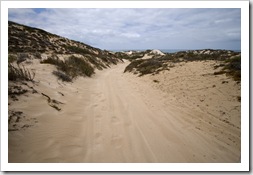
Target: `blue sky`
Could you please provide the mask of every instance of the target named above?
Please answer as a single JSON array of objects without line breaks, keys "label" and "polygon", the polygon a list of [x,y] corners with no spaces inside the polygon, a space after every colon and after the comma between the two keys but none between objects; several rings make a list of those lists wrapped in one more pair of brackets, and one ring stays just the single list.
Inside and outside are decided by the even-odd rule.
[{"label": "blue sky", "polygon": [[231,49],[240,50],[241,40],[241,13],[240,9],[228,9],[220,8],[208,9],[204,8],[196,9],[189,8],[183,9],[178,8],[140,9],[77,9],[59,8],[37,9],[29,9],[20,8],[16,9],[9,9],[8,19],[29,26],[40,28],[52,33],[75,40],[80,41],[98,48],[111,50],[122,49],[202,49],[206,48],[217,49]]}]

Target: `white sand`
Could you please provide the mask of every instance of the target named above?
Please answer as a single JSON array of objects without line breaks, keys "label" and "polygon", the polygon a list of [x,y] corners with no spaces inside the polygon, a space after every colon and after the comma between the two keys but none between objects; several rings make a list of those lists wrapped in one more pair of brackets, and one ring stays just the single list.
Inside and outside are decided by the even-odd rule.
[{"label": "white sand", "polygon": [[[52,98],[64,103],[58,106],[63,110],[58,111],[48,105],[45,97],[40,94],[31,94],[21,97],[19,101],[11,103],[8,109],[16,109],[24,112],[27,122],[34,118],[38,121],[30,128],[9,132],[9,162],[145,162],[240,162],[240,104],[234,100],[234,96],[238,95],[237,85],[223,75],[215,77],[209,75],[208,63],[203,65],[191,63],[173,68],[169,71],[163,72],[154,76],[145,76],[141,78],[129,73],[122,74],[127,63],[123,63],[106,70],[98,71],[93,78],[79,78],[73,83],[60,83],[51,73],[54,67],[50,65],[35,64],[31,65],[36,71],[36,78],[41,81],[34,88],[46,94]],[[229,83],[221,84],[220,79],[228,80]],[[229,120],[229,124],[221,120]],[[155,78],[159,83],[152,82]],[[213,84],[217,87],[212,88]]]},{"label": "white sand", "polygon": [[150,53],[158,55],[166,55],[164,53],[159,50],[155,49],[151,51],[150,52]]}]

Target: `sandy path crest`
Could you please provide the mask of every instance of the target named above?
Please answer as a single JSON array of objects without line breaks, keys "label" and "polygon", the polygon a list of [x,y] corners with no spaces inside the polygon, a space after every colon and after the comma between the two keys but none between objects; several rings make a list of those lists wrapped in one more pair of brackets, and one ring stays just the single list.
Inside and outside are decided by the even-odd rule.
[{"label": "sandy path crest", "polygon": [[[231,149],[210,135],[195,128],[194,123],[195,114],[192,114],[190,109],[186,110],[179,106],[171,105],[162,93],[151,88],[148,83],[143,83],[134,75],[123,72],[128,63],[126,62],[113,66],[109,69],[98,71],[94,77],[81,79],[58,90],[65,95],[61,100],[59,95],[53,98],[63,101],[65,104],[62,111],[57,112],[52,109],[47,111],[41,108],[35,109],[43,111],[39,119],[40,126],[24,132],[20,132],[21,137],[10,137],[9,156],[11,156],[10,162],[110,162],[144,162],[236,162],[239,156]],[[36,99],[34,99],[34,105],[44,105]]]},{"label": "sandy path crest", "polygon": [[[127,83],[123,78],[123,71],[126,64],[121,64],[123,65],[113,67],[105,72],[100,73],[94,78],[95,83],[91,86],[94,95],[91,95],[90,104],[91,108],[89,108],[87,112],[93,124],[93,128],[89,128],[90,136],[91,136],[88,150],[89,154],[84,160],[88,162],[117,162],[146,161],[151,162],[155,160],[155,156],[150,147],[146,139],[133,117],[130,111],[134,110],[132,107],[134,99],[130,99],[134,96],[128,86],[126,87]],[[142,107],[142,104],[136,104],[136,108]],[[142,145],[144,149],[140,149]]]},{"label": "sandy path crest", "polygon": [[219,144],[214,143],[211,137],[206,136],[199,132],[185,120],[180,116],[191,115],[180,110],[180,108],[176,109],[165,105],[163,97],[159,93],[154,91],[148,87],[140,86],[130,79],[134,77],[123,73],[126,63],[113,67],[103,72],[99,72],[94,79],[94,83],[90,83],[92,91],[90,102],[91,107],[86,112],[89,116],[90,121],[87,126],[89,133],[87,136],[89,141],[87,149],[88,154],[84,158],[84,162],[221,162],[228,161],[227,159],[219,148]]}]

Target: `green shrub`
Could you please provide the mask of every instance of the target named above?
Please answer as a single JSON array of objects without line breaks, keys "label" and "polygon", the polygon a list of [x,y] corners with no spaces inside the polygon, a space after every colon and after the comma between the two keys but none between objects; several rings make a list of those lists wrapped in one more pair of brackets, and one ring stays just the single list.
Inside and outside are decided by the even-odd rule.
[{"label": "green shrub", "polygon": [[146,74],[159,73],[159,71],[167,69],[167,65],[163,64],[163,63],[161,60],[157,59],[148,59],[146,60],[135,60],[133,61],[125,68],[124,72],[130,72],[135,68],[140,74],[140,76],[142,76]]},{"label": "green shrub", "polygon": [[80,54],[93,54],[93,53],[86,49],[81,48],[79,47],[66,45],[65,48],[69,51],[73,53]]},{"label": "green shrub", "polygon": [[49,57],[49,58],[39,62],[42,64],[50,64],[60,66],[62,64],[63,64],[65,63],[57,58]]},{"label": "green shrub", "polygon": [[230,59],[227,59],[225,62],[229,63],[225,66],[226,69],[233,70],[241,70],[241,56],[237,56]]},{"label": "green shrub", "polygon": [[239,71],[231,71],[227,73],[228,76],[232,76],[234,80],[240,82],[241,80],[241,72]]},{"label": "green shrub", "polygon": [[214,75],[217,75],[226,73],[226,75],[233,77],[234,80],[237,81],[241,81],[241,56],[236,56],[238,57],[234,57],[226,60],[225,61],[226,64],[221,64],[220,67],[223,66],[222,70],[218,72],[214,72]]},{"label": "green shrub", "polygon": [[125,69],[124,72],[131,72],[134,68],[138,68],[136,67],[141,63],[145,61],[143,60],[136,60],[132,61]]},{"label": "green shrub", "polygon": [[72,72],[74,77],[78,75],[88,76],[89,78],[93,73],[94,75],[94,69],[91,65],[81,58],[75,57],[76,56],[71,56],[66,62],[66,64],[68,64],[70,68],[70,72]]},{"label": "green shrub", "polygon": [[97,61],[95,57],[90,57],[92,56],[88,55],[85,57],[88,58],[89,62],[95,66],[98,70],[102,70],[103,68],[107,68],[105,66]]},{"label": "green shrub", "polygon": [[241,56],[237,56],[226,60],[225,62],[227,62],[227,65],[223,68],[228,71],[227,74],[227,75],[232,76],[235,81],[241,81]]},{"label": "green shrub", "polygon": [[146,54],[135,54],[137,55],[130,56],[129,59],[130,61],[135,60],[139,58],[145,57],[143,56]]},{"label": "green shrub", "polygon": [[90,77],[91,75],[95,73],[93,67],[83,59],[74,56],[70,56],[69,59],[64,62],[65,61],[60,60],[57,58],[51,58],[51,57],[46,60],[41,61],[41,63],[46,64],[44,63],[56,65],[58,70],[58,72],[53,72],[53,74],[57,76],[60,79],[64,81],[72,81],[72,79],[77,77],[78,76],[86,76]]},{"label": "green shrub", "polygon": [[128,54],[121,52],[116,52],[114,55],[119,59],[130,59],[130,56]]},{"label": "green shrub", "polygon": [[162,62],[159,62],[161,61],[150,59],[152,60],[148,60],[143,63],[139,64],[139,65],[137,69],[140,73],[140,76],[142,76],[146,74],[150,74],[156,72],[157,74],[156,70],[160,68],[161,66],[162,68]]}]

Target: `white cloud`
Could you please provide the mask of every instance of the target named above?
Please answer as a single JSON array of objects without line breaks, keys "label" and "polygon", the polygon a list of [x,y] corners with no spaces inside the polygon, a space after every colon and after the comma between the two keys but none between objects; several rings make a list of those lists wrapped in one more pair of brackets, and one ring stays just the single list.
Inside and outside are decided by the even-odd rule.
[{"label": "white cloud", "polygon": [[119,35],[127,38],[139,38],[140,36],[140,34],[136,33],[123,33]]},{"label": "white cloud", "polygon": [[211,47],[215,48],[219,43],[232,42],[227,44],[236,48],[240,48],[240,9],[60,9],[46,9],[42,10],[38,13],[33,9],[9,9],[9,20],[35,27],[41,28],[50,32],[87,43],[103,49],[120,49],[127,47],[126,49],[155,48],[194,48],[206,47],[204,43],[212,43]]}]

